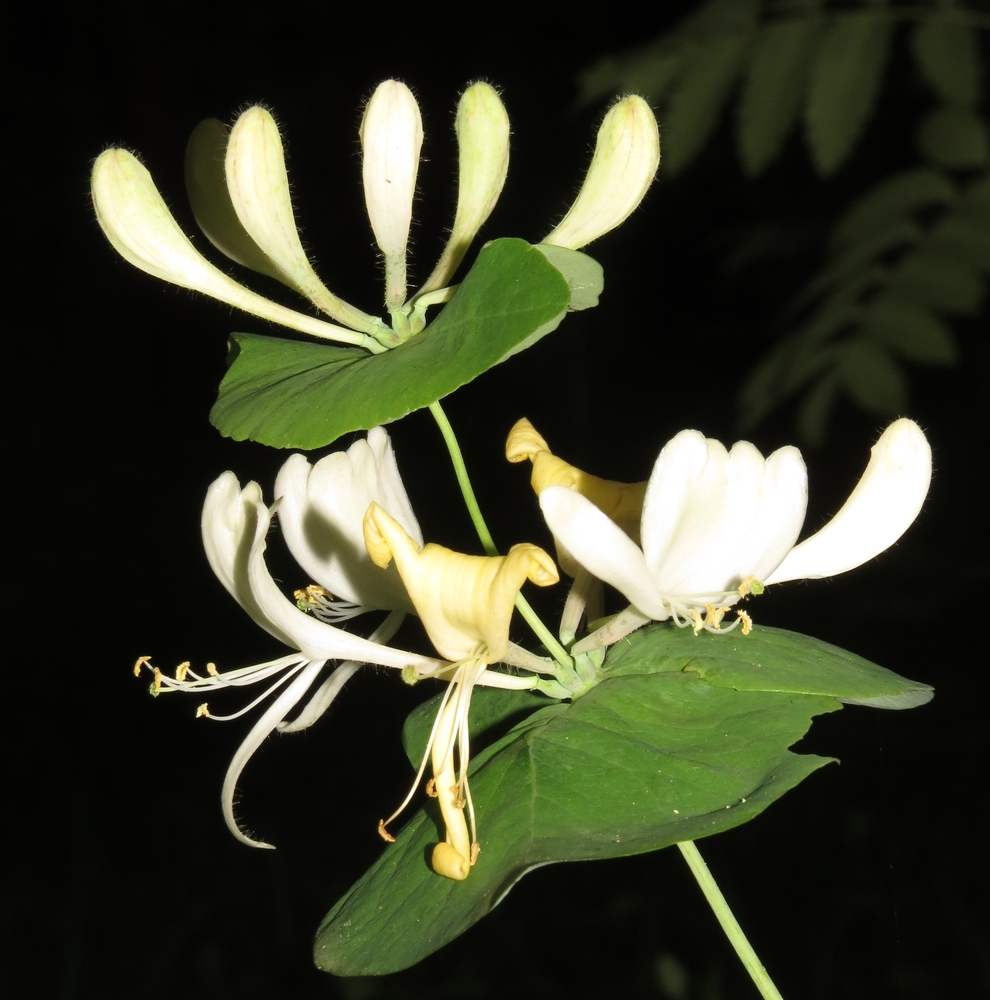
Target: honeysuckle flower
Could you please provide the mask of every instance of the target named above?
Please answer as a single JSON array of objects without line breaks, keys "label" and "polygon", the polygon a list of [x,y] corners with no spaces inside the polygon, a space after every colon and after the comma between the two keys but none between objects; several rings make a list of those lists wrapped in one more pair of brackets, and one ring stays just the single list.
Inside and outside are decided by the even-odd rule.
[{"label": "honeysuckle flower", "polygon": [[423,135],[422,120],[418,104],[407,86],[395,79],[381,83],[366,106],[360,129],[360,138],[363,156],[363,179],[367,211],[377,243],[385,259],[386,277],[386,306],[391,311],[399,309],[406,299],[406,253]]},{"label": "honeysuckle flower", "polygon": [[660,160],[660,140],[657,124],[651,108],[641,97],[630,95],[617,102],[607,113],[599,130],[593,159],[578,195],[565,217],[542,242],[576,250],[585,246],[619,226],[640,204],[656,175]]},{"label": "honeysuckle flower", "polygon": [[[369,640],[342,630],[303,612],[284,596],[267,569],[264,556],[273,511],[264,504],[260,487],[252,482],[242,489],[233,473],[227,472],[212,484],[207,494],[202,517],[203,541],[209,563],[222,584],[258,625],[291,649],[293,653],[252,667],[220,673],[211,664],[205,677],[182,665],[174,678],[165,677],[143,657],[136,666],[154,670],[154,689],[204,693],[266,681],[268,688],[244,709],[229,716],[215,716],[202,704],[198,714],[221,720],[238,717],[275,693],[279,693],[252,728],[232,760],[224,781],[222,793],[223,814],[230,830],[241,842],[258,847],[272,846],[248,836],[238,825],[233,813],[234,790],[240,774],[251,755],[274,729],[297,730],[313,724],[361,662],[391,667],[420,676],[436,675],[448,666],[443,661],[385,646],[400,624],[404,614],[394,611]],[[345,661],[324,681],[292,724],[282,722],[312,687],[328,662],[334,660]],[[345,571],[340,579],[351,579]]]},{"label": "honeysuckle flower", "polygon": [[413,611],[413,605],[395,566],[384,572],[372,562],[364,542],[363,519],[372,502],[389,511],[410,537],[422,546],[422,534],[401,480],[389,436],[382,427],[370,429],[366,439],[357,440],[347,451],[331,453],[312,466],[302,454],[292,455],[284,464],[276,480],[275,495],[279,498],[278,515],[283,534],[293,557],[315,582],[343,602],[366,609]]},{"label": "honeysuckle flower", "polygon": [[[517,594],[526,579],[545,587],[558,581],[557,569],[548,554],[533,544],[515,544],[506,556],[482,557],[461,554],[435,544],[420,545],[382,508],[372,503],[364,520],[365,542],[374,563],[384,568],[394,561],[431,641],[442,656],[455,662],[455,670],[441,706],[413,790],[417,787],[429,757],[435,771],[431,789],[437,798],[447,830],[446,841],[433,849],[432,864],[437,873],[458,880],[466,878],[478,855],[476,823],[467,775],[469,756],[468,714],[471,694],[488,665],[499,661],[509,649],[509,625]],[[385,827],[411,799],[412,791],[394,815],[380,824],[380,833],[389,840]],[[455,781],[454,754],[456,746],[459,768]],[[470,820],[470,838],[463,811],[466,806]]]},{"label": "honeysuckle flower", "polygon": [[[656,463],[645,494],[640,530],[642,548],[584,496],[563,486],[549,486],[540,493],[540,503],[550,529],[585,568],[623,593],[631,603],[618,626],[609,627],[575,645],[575,652],[617,638],[646,621],[673,618],[677,624],[717,631],[728,608],[749,592],[759,593],[765,583],[834,575],[856,567],[884,551],[904,533],[919,513],[930,483],[932,453],[917,424],[902,418],[888,427],[875,446],[863,477],[839,513],[819,532],[795,547],[805,517],[808,476],[798,449],[783,447],[766,459],[748,442],[737,442],[731,450],[695,431],[682,431],[666,445]],[[740,611],[744,633],[750,628],[749,616]]]}]

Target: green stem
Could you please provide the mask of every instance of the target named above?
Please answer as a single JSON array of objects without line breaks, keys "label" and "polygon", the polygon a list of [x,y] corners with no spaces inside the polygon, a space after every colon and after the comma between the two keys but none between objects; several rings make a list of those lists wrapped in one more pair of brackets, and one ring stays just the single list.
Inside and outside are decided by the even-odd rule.
[{"label": "green stem", "polygon": [[731,911],[706,864],[693,841],[686,841],[677,844],[688,865],[729,940],[764,1000],[784,1000],[773,983]]},{"label": "green stem", "polygon": [[[462,495],[479,538],[487,555],[496,556],[498,552],[480,509],[454,432],[440,404],[437,400],[429,408],[439,428],[447,446]],[[515,606],[548,651],[560,665],[570,670],[573,666],[571,658],[521,594],[517,594]]]}]

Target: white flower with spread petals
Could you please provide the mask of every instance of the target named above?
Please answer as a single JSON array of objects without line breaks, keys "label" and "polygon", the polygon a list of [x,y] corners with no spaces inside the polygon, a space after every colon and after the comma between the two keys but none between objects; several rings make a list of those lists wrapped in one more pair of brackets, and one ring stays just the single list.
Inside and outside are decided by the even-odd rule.
[{"label": "white flower with spread petals", "polygon": [[[436,674],[448,665],[443,661],[382,645],[395,633],[405,614],[400,610],[392,613],[369,639],[338,629],[297,608],[278,588],[265,563],[266,538],[273,512],[264,504],[260,487],[252,482],[242,489],[233,473],[227,472],[214,482],[208,492],[202,515],[203,542],[210,565],[227,590],[260,626],[295,652],[256,666],[220,673],[211,665],[202,677],[183,664],[174,678],[165,677],[142,656],[136,667],[137,673],[143,665],[154,671],[154,689],[204,693],[266,681],[266,690],[243,709],[229,716],[214,716],[202,705],[198,714],[222,720],[238,717],[279,692],[249,733],[232,760],[223,785],[222,804],[227,825],[238,839],[252,846],[271,846],[247,836],[238,826],[232,811],[235,785],[248,759],[273,730],[292,731],[308,727],[321,715],[361,662],[397,668],[421,677]],[[343,661],[313,694],[292,723],[282,721],[311,688],[329,661]],[[378,456],[384,460],[388,487],[402,491],[387,440],[375,434]],[[346,498],[337,498],[344,516],[337,524],[344,538],[354,535],[354,526],[347,523],[349,513],[357,516],[356,531],[360,533],[362,514],[348,508]],[[294,514],[287,519],[296,532],[296,547],[307,547],[327,565],[334,565],[306,539],[306,525],[294,523]],[[349,570],[346,555],[342,554],[327,582],[360,578]],[[359,482],[355,491],[363,504],[366,493],[376,493],[373,475]],[[357,587],[347,596],[369,600],[369,592]],[[389,607],[388,599],[371,598],[371,607]],[[377,473],[373,463],[364,465],[365,472]]]},{"label": "white flower with spread petals", "polygon": [[[550,486],[540,493],[540,503],[551,531],[582,566],[620,591],[630,602],[630,609],[610,631],[609,626],[575,646],[577,652],[612,641],[646,621],[672,618],[678,623],[716,631],[726,610],[748,592],[760,592],[763,584],[834,575],[859,566],[892,545],[914,521],[928,492],[932,458],[926,438],[916,424],[904,418],[889,426],[875,446],[862,479],[842,509],[822,530],[795,547],[805,516],[808,477],[799,451],[791,446],[777,450],[766,461],[753,445],[740,441],[730,450],[695,431],[682,431],[661,452],[645,493],[640,530],[642,548],[588,499],[563,486]],[[750,618],[741,611],[745,632]]]}]

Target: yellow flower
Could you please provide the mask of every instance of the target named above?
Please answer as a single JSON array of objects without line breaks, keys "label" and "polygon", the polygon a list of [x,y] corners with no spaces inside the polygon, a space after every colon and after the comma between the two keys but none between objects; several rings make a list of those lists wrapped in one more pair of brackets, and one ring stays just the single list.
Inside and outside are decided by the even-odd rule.
[{"label": "yellow flower", "polygon": [[[447,830],[446,842],[435,847],[432,862],[437,873],[458,880],[466,878],[479,853],[474,812],[467,777],[469,754],[468,714],[472,689],[487,666],[502,659],[508,651],[510,622],[517,594],[526,579],[545,587],[558,581],[557,569],[549,555],[537,546],[525,543],[513,546],[506,556],[484,557],[465,555],[431,543],[421,548],[394,518],[373,502],[364,519],[364,538],[371,559],[383,569],[394,561],[419,617],[436,649],[455,666],[413,790],[425,770],[426,758],[431,756],[434,775],[432,784]],[[395,814],[379,826],[382,836],[390,839],[384,828],[405,807],[412,795],[412,790]],[[463,814],[466,806],[470,817],[471,837]],[[459,773],[455,774],[454,747],[458,754]]]}]

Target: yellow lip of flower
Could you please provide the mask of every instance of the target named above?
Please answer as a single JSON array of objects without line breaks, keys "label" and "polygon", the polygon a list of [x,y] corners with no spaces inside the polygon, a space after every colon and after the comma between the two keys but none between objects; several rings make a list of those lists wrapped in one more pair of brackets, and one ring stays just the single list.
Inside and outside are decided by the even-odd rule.
[{"label": "yellow lip of flower", "polygon": [[[508,651],[510,622],[517,594],[526,578],[542,587],[558,582],[559,576],[551,557],[537,546],[526,543],[515,545],[506,556],[469,556],[432,543],[421,548],[391,516],[373,502],[364,519],[364,539],[371,558],[379,566],[385,568],[394,560],[410,597],[435,648],[456,666],[412,790],[418,786],[428,758],[432,759],[435,792],[447,830],[446,841],[434,848],[433,865],[438,874],[458,880],[466,878],[479,853],[474,812],[467,777],[469,754],[468,715],[472,690],[487,665],[499,661]],[[384,827],[402,811],[412,796],[413,791],[379,830],[385,839],[390,839]],[[472,836],[468,837],[464,808],[468,808]],[[458,753],[459,774],[455,778],[454,750]]]},{"label": "yellow lip of flower", "polygon": [[[522,418],[511,428],[506,444],[506,457],[510,462],[519,463],[528,459],[532,464],[531,484],[538,497],[546,487],[558,485],[566,487],[582,495],[606,515],[638,544],[643,504],[647,482],[629,484],[602,479],[581,470],[551,452],[547,443],[527,418]],[[564,572],[573,577],[577,570],[577,563],[555,537],[558,559]]]}]

